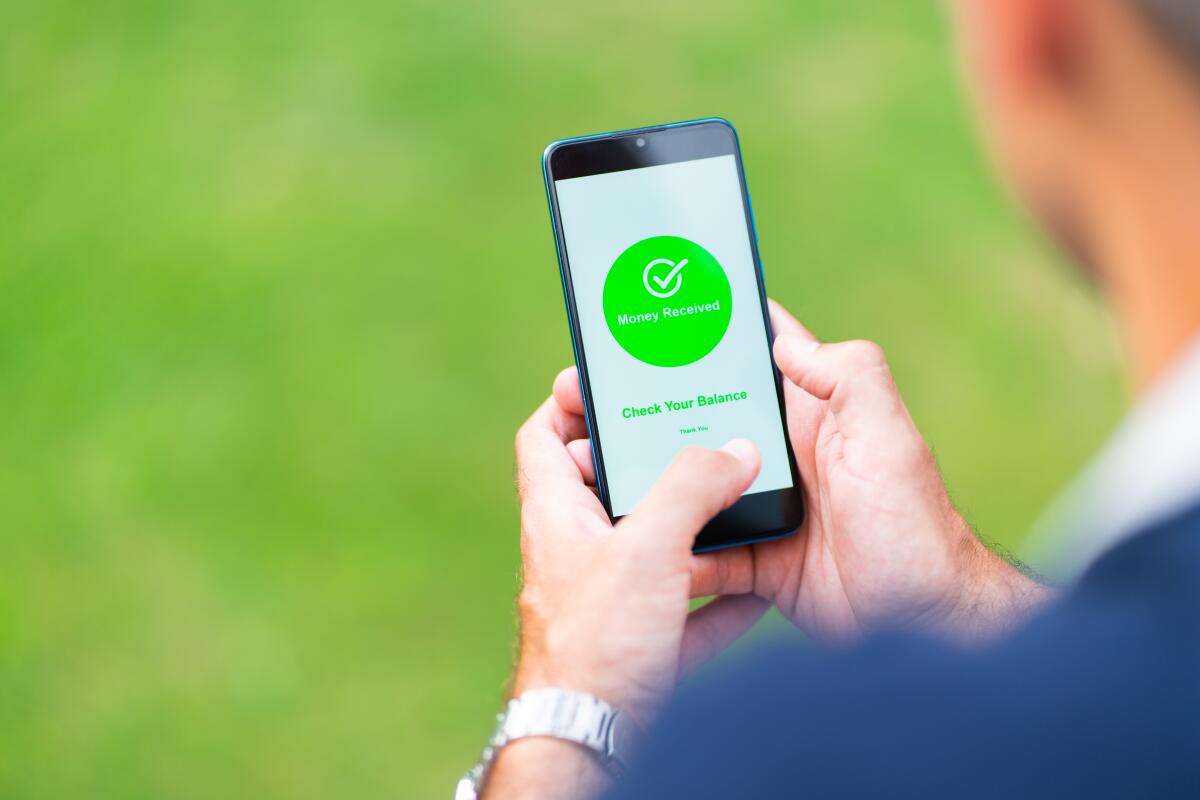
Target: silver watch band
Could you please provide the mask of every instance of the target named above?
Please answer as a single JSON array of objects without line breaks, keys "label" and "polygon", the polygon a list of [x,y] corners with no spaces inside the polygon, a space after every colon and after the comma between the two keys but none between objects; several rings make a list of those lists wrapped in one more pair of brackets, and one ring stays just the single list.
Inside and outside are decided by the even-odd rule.
[{"label": "silver watch band", "polygon": [[619,776],[627,764],[630,752],[639,736],[633,724],[609,704],[589,694],[553,688],[528,691],[509,701],[504,712],[497,716],[498,726],[474,768],[459,782],[455,796],[456,800],[475,800],[485,783],[491,766],[499,750],[512,741],[529,737],[550,737],[570,741],[591,751],[612,774]]}]

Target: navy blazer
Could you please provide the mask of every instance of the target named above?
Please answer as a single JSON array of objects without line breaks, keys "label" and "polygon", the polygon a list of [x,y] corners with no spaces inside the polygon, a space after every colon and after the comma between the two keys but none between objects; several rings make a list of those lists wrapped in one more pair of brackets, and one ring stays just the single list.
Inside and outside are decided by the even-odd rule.
[{"label": "navy blazer", "polygon": [[874,797],[903,798],[968,798],[1177,797],[1200,798],[1200,510],[1199,506],[1110,550],[1064,597],[1007,639],[985,649],[967,652],[910,637],[880,636],[851,651],[822,652],[798,644],[772,646],[721,677],[683,689],[637,757],[627,780],[612,791],[613,798]]}]

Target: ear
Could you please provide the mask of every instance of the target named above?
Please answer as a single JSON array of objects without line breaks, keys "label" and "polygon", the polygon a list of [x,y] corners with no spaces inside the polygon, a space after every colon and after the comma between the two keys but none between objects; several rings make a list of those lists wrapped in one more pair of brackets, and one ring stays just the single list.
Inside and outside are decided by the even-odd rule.
[{"label": "ear", "polygon": [[1011,100],[1026,100],[1060,91],[1078,80],[1084,33],[1084,17],[1087,3],[1098,0],[966,0],[981,12],[974,15],[974,24],[984,28],[973,31],[975,42],[981,46],[982,64],[992,91],[1005,95]]}]

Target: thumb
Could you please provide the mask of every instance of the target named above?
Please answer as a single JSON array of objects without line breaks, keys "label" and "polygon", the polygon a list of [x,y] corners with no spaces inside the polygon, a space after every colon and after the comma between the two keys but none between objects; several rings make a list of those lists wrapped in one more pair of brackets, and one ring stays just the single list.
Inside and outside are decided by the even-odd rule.
[{"label": "thumb", "polygon": [[691,447],[681,452],[630,515],[618,524],[612,538],[613,545],[661,563],[668,563],[677,556],[683,564],[698,533],[718,513],[734,504],[753,482],[760,469],[761,459],[757,447],[746,439],[736,439],[716,451]]},{"label": "thumb", "polygon": [[911,420],[900,396],[881,348],[874,343],[863,341],[824,344],[796,335],[784,335],[777,338],[774,347],[775,360],[781,371],[792,383],[819,399],[828,401],[843,435],[853,439],[879,433],[899,418],[911,424]]}]

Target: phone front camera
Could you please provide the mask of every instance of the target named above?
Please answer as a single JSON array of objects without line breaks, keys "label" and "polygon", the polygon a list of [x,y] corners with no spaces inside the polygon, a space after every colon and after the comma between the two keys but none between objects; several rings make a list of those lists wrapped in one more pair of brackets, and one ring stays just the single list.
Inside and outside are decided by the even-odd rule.
[{"label": "phone front camera", "polygon": [[638,138],[637,140],[636,138],[636,143],[637,147],[641,148],[645,146],[645,142],[644,138]]}]

